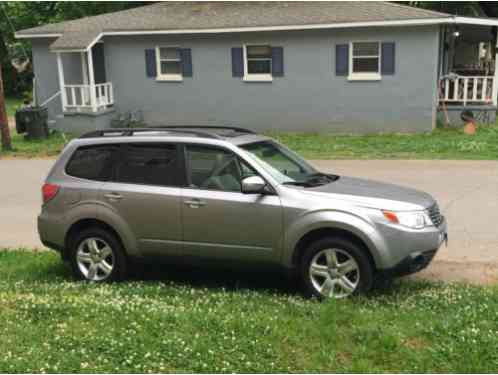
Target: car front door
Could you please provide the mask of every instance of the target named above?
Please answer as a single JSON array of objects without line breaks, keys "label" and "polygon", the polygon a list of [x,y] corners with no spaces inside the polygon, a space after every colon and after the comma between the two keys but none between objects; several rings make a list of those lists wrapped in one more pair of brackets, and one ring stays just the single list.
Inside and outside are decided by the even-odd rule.
[{"label": "car front door", "polygon": [[182,191],[182,212],[184,251],[189,254],[221,259],[244,260],[273,261],[277,259],[281,246],[283,234],[282,227],[282,208],[278,195],[264,194],[242,194],[241,189],[241,179],[248,174],[255,174],[256,172],[231,151],[222,148],[200,145],[184,145],[187,186]]},{"label": "car front door", "polygon": [[180,160],[177,145],[165,143],[130,143],[121,145],[115,164],[115,169],[112,181],[103,182],[101,200],[107,209],[101,208],[101,214],[112,216],[111,220],[121,223],[126,233],[130,234],[135,241],[137,247],[143,255],[158,255],[181,254],[181,220],[180,199],[181,191],[180,186],[183,173],[179,173],[180,167]]}]

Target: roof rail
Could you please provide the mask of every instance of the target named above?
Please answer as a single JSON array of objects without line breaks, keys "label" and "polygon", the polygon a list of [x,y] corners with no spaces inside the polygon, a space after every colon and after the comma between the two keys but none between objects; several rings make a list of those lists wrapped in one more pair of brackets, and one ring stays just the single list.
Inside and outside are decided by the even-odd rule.
[{"label": "roof rail", "polygon": [[214,129],[227,130],[231,130],[243,133],[251,134],[255,134],[256,133],[251,130],[247,129],[238,127],[226,126],[205,126],[199,125],[201,126],[191,125],[184,126],[180,125],[170,125],[166,126],[160,126],[157,128],[170,129],[209,129],[216,130]]},{"label": "roof rail", "polygon": [[118,137],[119,136],[132,136],[136,133],[151,132],[173,132],[177,133],[190,134],[206,138],[220,139],[223,138],[213,133],[193,130],[196,127],[191,127],[193,129],[184,129],[189,127],[170,127],[172,128],[164,127],[149,127],[147,128],[119,128],[99,130],[89,132],[84,134],[79,137],[80,139],[87,138],[96,138],[103,137],[107,134],[112,134],[116,133]]}]

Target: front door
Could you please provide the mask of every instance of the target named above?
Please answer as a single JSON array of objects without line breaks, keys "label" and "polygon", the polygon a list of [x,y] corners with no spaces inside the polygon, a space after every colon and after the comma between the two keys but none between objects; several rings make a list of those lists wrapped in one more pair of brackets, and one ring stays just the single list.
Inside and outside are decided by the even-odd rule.
[{"label": "front door", "polygon": [[184,153],[187,173],[187,187],[182,190],[182,211],[184,251],[189,254],[223,259],[272,261],[277,259],[281,246],[283,234],[282,229],[282,208],[278,195],[245,194],[241,193],[241,180],[245,175],[257,173],[230,151],[216,147],[193,145],[186,145]]},{"label": "front door", "polygon": [[180,197],[181,193],[179,175],[179,159],[176,145],[172,144],[145,143],[137,144],[133,143],[121,145],[112,181],[104,182],[101,194],[102,202],[112,211],[102,211],[112,214],[122,222],[128,232],[134,239],[139,250],[145,255],[158,255],[177,254],[181,253],[181,224]]}]

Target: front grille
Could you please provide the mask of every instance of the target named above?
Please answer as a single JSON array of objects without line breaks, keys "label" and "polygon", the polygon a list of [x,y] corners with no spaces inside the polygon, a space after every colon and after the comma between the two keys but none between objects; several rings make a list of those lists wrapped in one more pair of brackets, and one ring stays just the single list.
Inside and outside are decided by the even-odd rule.
[{"label": "front grille", "polygon": [[431,220],[433,224],[437,227],[439,227],[441,224],[443,220],[443,216],[441,214],[437,203],[436,203],[428,209],[428,213]]}]

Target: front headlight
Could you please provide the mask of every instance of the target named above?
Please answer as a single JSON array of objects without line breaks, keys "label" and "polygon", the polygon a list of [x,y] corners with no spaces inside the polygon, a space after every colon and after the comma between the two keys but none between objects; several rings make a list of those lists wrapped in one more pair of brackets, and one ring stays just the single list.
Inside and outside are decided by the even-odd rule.
[{"label": "front headlight", "polygon": [[428,226],[432,225],[431,220],[428,215],[425,211],[414,211],[400,212],[386,211],[382,211],[385,218],[392,223],[397,224],[413,229],[422,229]]}]

